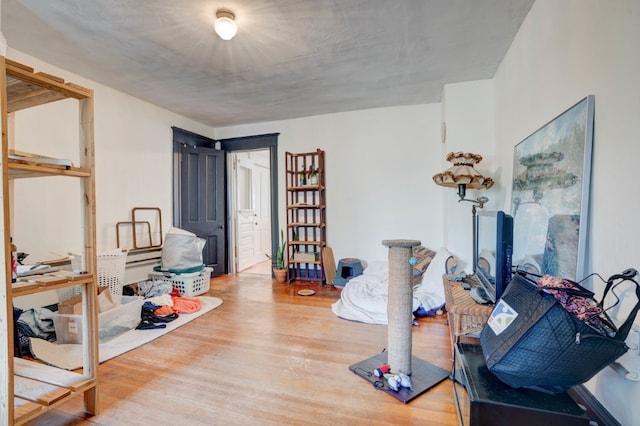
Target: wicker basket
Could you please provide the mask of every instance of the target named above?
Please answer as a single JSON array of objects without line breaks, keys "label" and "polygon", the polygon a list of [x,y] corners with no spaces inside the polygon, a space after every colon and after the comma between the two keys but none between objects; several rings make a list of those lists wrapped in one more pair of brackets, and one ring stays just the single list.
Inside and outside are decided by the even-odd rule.
[{"label": "wicker basket", "polygon": [[206,267],[199,272],[178,274],[169,272],[158,272],[154,271],[149,274],[149,278],[155,280],[160,280],[171,283],[180,293],[181,296],[191,297],[208,292],[210,288],[210,280],[213,269],[214,268]]},{"label": "wicker basket", "polygon": [[112,294],[115,295],[122,295],[122,291],[124,284],[124,278],[127,254],[127,250],[119,249],[112,251],[97,255],[97,269],[98,287],[109,287]]},{"label": "wicker basket", "polygon": [[478,304],[470,297],[468,291],[463,289],[460,283],[448,281],[445,274],[443,278],[445,291],[446,307],[452,343],[454,346],[456,342],[479,344],[479,339],[467,335],[468,334],[481,331],[493,308],[492,306]]}]

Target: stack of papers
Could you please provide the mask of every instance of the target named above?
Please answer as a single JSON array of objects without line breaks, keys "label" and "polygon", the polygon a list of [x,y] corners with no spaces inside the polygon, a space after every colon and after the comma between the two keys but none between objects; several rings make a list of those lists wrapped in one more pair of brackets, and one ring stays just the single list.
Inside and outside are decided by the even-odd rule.
[{"label": "stack of papers", "polygon": [[34,275],[44,274],[57,271],[59,270],[59,268],[44,264],[37,264],[33,265],[17,265],[17,273],[18,277],[22,277]]}]

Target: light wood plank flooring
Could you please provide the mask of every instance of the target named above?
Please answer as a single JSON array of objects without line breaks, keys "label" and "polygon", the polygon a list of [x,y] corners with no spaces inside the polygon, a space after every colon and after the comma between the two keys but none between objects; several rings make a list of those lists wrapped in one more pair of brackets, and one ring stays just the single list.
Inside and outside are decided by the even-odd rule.
[{"label": "light wood plank flooring", "polygon": [[[277,284],[268,277],[246,274],[212,278],[210,294],[225,300],[221,307],[152,342],[99,366],[101,407],[100,415],[85,418],[82,412],[82,397],[75,398],[31,422],[32,425],[202,425],[410,425],[457,425],[457,416],[453,401],[452,384],[448,379],[406,405],[378,390],[348,370],[348,366],[377,354],[386,347],[386,327],[342,320],[333,315],[329,307],[339,298],[340,289],[316,284]],[[420,320],[420,326],[413,328],[413,355],[448,370],[451,365],[451,346],[444,316]],[[317,290],[314,296],[303,297],[296,294],[301,287]]]},{"label": "light wood plank flooring", "polygon": [[270,276],[272,271],[272,264],[271,260],[265,260],[241,271],[239,271],[243,274],[247,273],[251,274],[268,275]]}]

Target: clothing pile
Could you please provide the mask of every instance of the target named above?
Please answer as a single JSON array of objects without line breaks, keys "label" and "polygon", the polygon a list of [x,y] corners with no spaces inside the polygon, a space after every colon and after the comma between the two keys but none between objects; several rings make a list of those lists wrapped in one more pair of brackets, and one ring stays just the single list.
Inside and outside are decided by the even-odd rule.
[{"label": "clothing pile", "polygon": [[52,342],[56,342],[56,337],[53,319],[54,312],[47,308],[36,308],[24,310],[13,306],[14,322],[14,332],[15,336],[14,340],[14,355],[18,357],[32,357],[29,345],[29,337],[37,337]]},{"label": "clothing pile", "polygon": [[166,328],[166,323],[173,321],[182,313],[192,313],[201,310],[201,303],[198,298],[186,297],[181,296],[178,290],[174,288],[170,283],[160,280],[155,280],[138,283],[138,295],[144,297],[144,302],[141,312],[141,322],[135,329],[149,329]]}]

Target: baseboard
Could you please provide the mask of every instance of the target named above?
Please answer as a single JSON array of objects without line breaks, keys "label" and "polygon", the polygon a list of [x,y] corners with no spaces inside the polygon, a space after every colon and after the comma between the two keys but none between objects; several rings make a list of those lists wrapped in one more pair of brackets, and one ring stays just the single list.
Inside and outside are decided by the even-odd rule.
[{"label": "baseboard", "polygon": [[593,395],[584,385],[579,385],[572,388],[568,391],[569,395],[579,404],[586,408],[586,412],[590,419],[599,426],[622,426],[597,399]]}]

